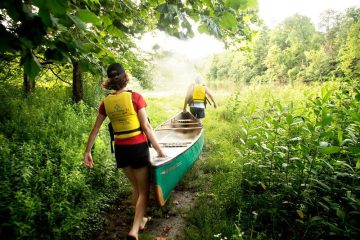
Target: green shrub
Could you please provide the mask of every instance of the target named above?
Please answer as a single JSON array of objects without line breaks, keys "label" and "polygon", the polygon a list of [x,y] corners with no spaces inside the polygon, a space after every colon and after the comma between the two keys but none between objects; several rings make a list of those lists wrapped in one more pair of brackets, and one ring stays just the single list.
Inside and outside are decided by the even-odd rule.
[{"label": "green shrub", "polygon": [[1,156],[0,171],[0,181],[2,188],[0,197],[1,207],[1,218],[0,234],[11,239],[85,239],[102,224],[102,212],[109,204],[119,197],[120,193],[128,190],[124,177],[115,167],[114,157],[110,153],[108,134],[105,128],[102,129],[96,142],[93,155],[96,166],[93,170],[86,169],[83,165],[83,154],[88,135],[96,115],[96,109],[82,103],[76,104],[71,104],[71,99],[67,97],[66,89],[60,88],[44,89],[40,88],[25,98],[18,90],[7,85],[1,89],[0,96],[3,100],[1,110],[0,139]]},{"label": "green shrub", "polygon": [[[360,131],[359,104],[360,97],[358,85],[343,83],[341,85],[329,83],[320,89],[313,84],[311,88],[302,86],[292,87],[250,87],[232,95],[225,106],[220,109],[215,119],[207,119],[206,146],[203,153],[211,159],[203,169],[213,169],[217,165],[228,165],[227,171],[207,171],[213,174],[211,184],[207,191],[211,198],[205,194],[205,199],[199,199],[206,211],[196,208],[189,218],[192,234],[197,235],[205,234],[201,228],[214,229],[205,235],[231,239],[316,239],[320,238],[355,239],[359,234],[360,225],[355,219],[360,215],[359,200],[359,135]],[[209,218],[216,213],[216,220],[209,221],[207,226],[201,226],[195,222],[200,221],[201,216]]]}]

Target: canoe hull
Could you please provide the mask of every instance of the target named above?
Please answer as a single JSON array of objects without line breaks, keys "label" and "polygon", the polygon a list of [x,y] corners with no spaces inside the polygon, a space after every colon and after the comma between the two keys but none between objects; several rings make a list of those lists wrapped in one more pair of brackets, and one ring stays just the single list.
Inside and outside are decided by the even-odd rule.
[{"label": "canoe hull", "polygon": [[[163,125],[162,128],[155,129],[155,134],[158,134],[160,141],[170,140],[168,141],[172,143],[164,143],[164,150],[166,154],[170,155],[168,159],[163,161],[153,161],[151,168],[152,180],[154,187],[155,199],[160,206],[164,206],[171,194],[171,193],[181,180],[182,178],[194,164],[198,158],[202,150],[204,143],[204,130],[200,122],[191,115],[193,123],[188,124],[187,122],[185,128],[182,122],[180,127],[177,124],[172,122],[170,129],[168,122]],[[178,116],[174,118],[180,117]]]},{"label": "canoe hull", "polygon": [[202,150],[204,142],[204,136],[203,131],[197,141],[190,147],[185,151],[171,161],[165,164],[160,166],[152,167],[153,178],[155,191],[155,196],[156,200],[160,206],[165,205],[166,201],[169,197],[174,189],[182,178],[194,164],[198,158]]}]

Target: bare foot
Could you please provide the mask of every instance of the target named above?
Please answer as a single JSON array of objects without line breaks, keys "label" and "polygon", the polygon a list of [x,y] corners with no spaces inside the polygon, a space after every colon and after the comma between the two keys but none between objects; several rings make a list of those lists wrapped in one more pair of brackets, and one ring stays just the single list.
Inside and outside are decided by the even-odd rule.
[{"label": "bare foot", "polygon": [[143,217],[143,221],[141,222],[139,230],[142,231],[144,231],[147,223],[151,221],[151,217]]}]

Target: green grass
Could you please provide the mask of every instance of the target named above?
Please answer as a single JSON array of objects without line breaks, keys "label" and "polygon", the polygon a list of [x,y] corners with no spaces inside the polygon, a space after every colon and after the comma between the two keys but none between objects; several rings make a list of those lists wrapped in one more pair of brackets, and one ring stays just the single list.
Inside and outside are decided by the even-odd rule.
[{"label": "green grass", "polygon": [[36,92],[26,97],[22,96],[21,90],[10,86],[0,89],[0,95],[2,99],[2,112],[0,128],[0,147],[1,151],[0,178],[2,189],[0,196],[2,221],[0,232],[2,236],[7,236],[11,239],[21,239],[25,238],[38,239],[46,238],[57,239],[80,239],[85,238],[93,231],[102,227],[102,212],[108,204],[112,202],[129,189],[124,176],[114,168],[115,164],[110,151],[108,134],[105,128],[101,130],[93,151],[93,155],[96,167],[92,170],[86,169],[83,165],[83,154],[88,136],[95,118],[97,109],[83,103],[72,105],[65,88],[43,89],[39,87]]}]

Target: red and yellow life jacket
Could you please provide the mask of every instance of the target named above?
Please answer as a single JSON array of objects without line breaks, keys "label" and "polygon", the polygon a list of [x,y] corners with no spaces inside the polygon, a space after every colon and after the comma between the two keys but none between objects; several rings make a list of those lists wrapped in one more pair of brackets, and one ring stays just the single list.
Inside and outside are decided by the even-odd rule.
[{"label": "red and yellow life jacket", "polygon": [[104,101],[105,111],[111,122],[111,124],[114,130],[115,138],[119,138],[122,139],[132,137],[141,134],[140,122],[138,118],[137,113],[134,108],[132,100],[132,92],[122,92],[115,95],[111,94],[105,97]]},{"label": "red and yellow life jacket", "polygon": [[205,103],[206,101],[206,97],[205,86],[199,85],[194,85],[193,93],[192,97],[192,101],[195,102],[200,102]]}]

